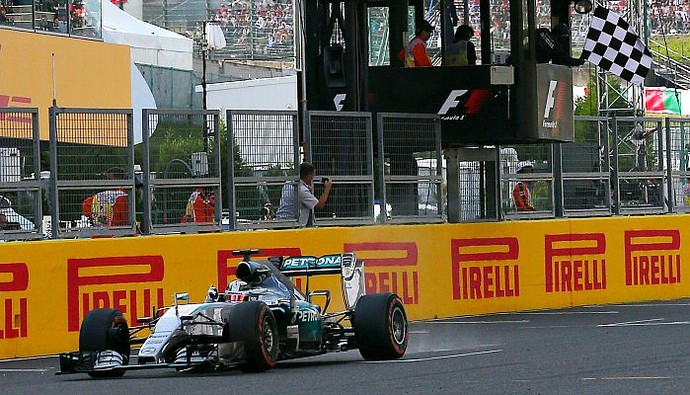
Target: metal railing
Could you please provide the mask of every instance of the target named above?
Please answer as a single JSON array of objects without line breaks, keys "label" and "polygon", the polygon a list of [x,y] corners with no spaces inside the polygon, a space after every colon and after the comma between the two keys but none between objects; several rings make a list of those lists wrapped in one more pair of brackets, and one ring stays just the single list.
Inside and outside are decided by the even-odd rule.
[{"label": "metal railing", "polygon": [[378,189],[381,197],[381,212],[387,213],[380,218],[379,222],[443,222],[444,211],[442,187],[443,179],[443,162],[441,146],[441,134],[440,119],[436,115],[380,113],[377,116],[378,132],[378,164],[380,184]]},{"label": "metal railing", "polygon": [[227,141],[228,173],[230,177],[228,181],[228,206],[230,211],[228,221],[230,229],[298,227],[298,200],[293,200],[294,208],[284,211],[289,214],[286,218],[276,218],[284,188],[295,188],[290,196],[297,196],[297,188],[299,180],[298,170],[300,162],[298,117],[296,112],[280,111],[237,111],[229,110],[226,116],[228,131]]},{"label": "metal railing", "polygon": [[[514,147],[502,147],[500,156],[501,164],[501,206],[504,219],[550,218],[556,215],[556,186],[554,169],[555,157],[553,144],[531,144]],[[522,211],[515,201],[515,190],[518,184],[523,184],[529,191],[530,211]],[[518,173],[517,165],[522,162],[529,162],[533,169],[533,173]]]},{"label": "metal railing", "polygon": [[42,187],[41,183],[38,109],[12,108],[0,108],[0,240],[34,239],[43,237],[42,230]]},{"label": "metal railing", "polygon": [[686,213],[690,212],[690,120],[677,118],[666,118],[664,124],[666,130],[665,149],[666,180],[670,180],[666,185],[666,189],[665,194],[669,212]]},{"label": "metal railing", "polygon": [[134,151],[132,119],[132,110],[114,109],[79,109],[51,107],[49,112],[50,144],[50,170],[51,234],[53,238],[74,237],[130,235],[136,234],[135,207]]},{"label": "metal railing", "polygon": [[609,119],[605,117],[594,117],[579,117],[575,122],[575,130],[579,137],[577,142],[557,145],[560,155],[563,192],[563,215],[569,217],[602,216],[611,215],[611,183],[610,176],[611,156],[603,153],[609,153]]},{"label": "metal railing", "polygon": [[[452,195],[447,195],[446,158],[441,154],[440,128],[435,115],[377,113],[375,143],[371,113],[307,112],[307,127],[302,140],[295,112],[229,111],[226,137],[217,111],[144,110],[143,143],[134,147],[131,109],[69,109],[54,107],[49,111],[50,151],[41,152],[37,109],[0,108],[0,240],[85,237],[133,236],[137,234],[298,227],[298,215],[278,221],[274,217],[284,190],[299,186],[297,169],[303,159],[316,164],[315,196],[322,193],[321,177],[331,177],[334,186],[325,208],[315,211],[317,226],[334,226],[385,223],[445,222],[446,202],[455,199],[463,213],[451,215],[453,221],[686,213],[690,211],[690,120],[679,118],[611,117],[575,117],[576,142],[473,148],[463,150]],[[527,183],[535,211],[516,211],[512,191],[517,182]],[[516,173],[517,163],[530,160],[534,173]],[[222,218],[222,191],[227,191],[229,218]],[[41,171],[41,157],[50,161],[50,172]],[[184,217],[202,215],[201,221]]]},{"label": "metal railing", "polygon": [[142,160],[143,182],[143,212],[142,233],[167,233],[174,232],[191,233],[219,231],[222,208],[221,173],[221,143],[219,110],[151,110],[145,109],[142,116],[143,122],[142,134],[143,140]]},{"label": "metal railing", "polygon": [[[320,226],[341,225],[374,224],[374,177],[372,117],[371,113],[357,112],[311,111],[308,115],[308,126],[305,132],[306,150],[306,160],[313,163],[316,169],[318,178],[327,177],[331,179],[333,185],[325,207],[315,211],[315,223]],[[314,187],[314,196],[320,196],[323,189],[323,183],[316,183]]]}]

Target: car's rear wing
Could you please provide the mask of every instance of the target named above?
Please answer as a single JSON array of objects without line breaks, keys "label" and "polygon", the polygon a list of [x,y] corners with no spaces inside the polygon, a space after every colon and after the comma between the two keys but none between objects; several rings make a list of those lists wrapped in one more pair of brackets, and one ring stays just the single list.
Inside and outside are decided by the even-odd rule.
[{"label": "car's rear wing", "polygon": [[296,256],[283,259],[279,268],[281,272],[287,276],[307,276],[331,274],[341,274],[344,261],[347,265],[356,260],[353,253],[347,253],[345,254],[330,254],[319,257],[311,256]]},{"label": "car's rear wing", "polygon": [[297,256],[274,260],[269,258],[284,276],[307,276],[307,294],[309,291],[309,277],[317,275],[336,274],[341,274],[341,282],[344,300],[347,310],[353,310],[360,297],[365,294],[364,273],[364,264],[361,260],[357,260],[355,253],[349,253],[324,255],[320,257],[310,256]]}]

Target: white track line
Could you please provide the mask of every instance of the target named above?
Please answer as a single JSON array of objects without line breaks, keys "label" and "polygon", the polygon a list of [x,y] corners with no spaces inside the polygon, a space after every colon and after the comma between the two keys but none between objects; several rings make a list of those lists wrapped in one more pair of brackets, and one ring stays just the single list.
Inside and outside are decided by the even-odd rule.
[{"label": "white track line", "polygon": [[689,325],[690,321],[676,321],[674,322],[659,322],[639,323],[635,323],[623,325],[612,324],[608,325],[598,325],[601,327],[614,327],[637,326],[651,326],[674,325]]},{"label": "white track line", "polygon": [[463,324],[507,324],[526,323],[530,320],[505,320],[503,321],[454,321],[450,322],[446,321],[442,321],[426,322],[428,324],[456,324],[454,325]]},{"label": "white track line", "polygon": [[549,312],[543,311],[545,312],[517,312],[513,314],[518,315],[565,315],[588,314],[619,314],[619,311],[577,311],[571,312],[567,311],[559,312]]},{"label": "white track line", "polygon": [[622,326],[645,325],[654,322],[662,321],[665,319],[661,318],[657,318],[655,319],[641,320],[635,321],[631,321],[616,323],[606,324],[602,324],[596,326],[598,327],[609,327]]},{"label": "white track line", "polygon": [[386,361],[366,361],[363,363],[371,363],[375,364],[386,363],[403,363],[424,362],[429,361],[449,359],[465,357],[471,356],[486,355],[490,354],[499,353],[503,351],[502,349],[496,349],[492,350],[489,350],[448,355],[444,356],[437,356],[418,358],[402,359]]},{"label": "white track line", "polygon": [[9,368],[11,369],[0,369],[0,373],[30,373],[34,372],[43,373],[48,371],[52,369],[41,369],[37,368],[33,369],[27,368],[19,368],[13,369]]},{"label": "white track line", "polygon": [[585,377],[581,380],[666,380],[674,378],[670,376],[614,376],[612,377]]},{"label": "white track line", "polygon": [[620,306],[623,307],[644,307],[675,306],[690,306],[690,303],[646,303],[642,304],[616,304],[612,306],[616,307]]}]

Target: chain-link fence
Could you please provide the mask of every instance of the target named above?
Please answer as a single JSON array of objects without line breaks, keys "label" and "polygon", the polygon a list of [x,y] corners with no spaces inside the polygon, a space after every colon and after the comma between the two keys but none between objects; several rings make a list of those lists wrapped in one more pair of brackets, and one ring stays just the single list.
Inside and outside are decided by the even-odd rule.
[{"label": "chain-link fence", "polygon": [[613,128],[611,135],[613,142],[611,157],[613,170],[617,173],[617,183],[613,187],[614,212],[618,214],[632,214],[661,213],[665,212],[664,165],[663,155],[664,151],[662,135],[663,119],[659,118],[625,117],[614,117],[612,118]]},{"label": "chain-link fence", "polygon": [[576,142],[559,144],[563,190],[563,210],[565,216],[584,216],[611,215],[611,193],[609,148],[609,133],[610,125],[607,117],[579,117],[575,122],[575,131],[577,138]]},{"label": "chain-link fence", "polygon": [[[464,155],[453,159],[458,168],[453,192],[446,191],[446,166],[442,151],[437,117],[417,114],[377,114],[377,139],[374,143],[371,113],[309,112],[302,148],[296,112],[228,111],[228,135],[223,134],[218,111],[143,110],[143,144],[133,146],[132,111],[119,109],[69,109],[53,107],[49,113],[50,151],[41,152],[36,109],[0,108],[0,240],[18,240],[51,237],[88,237],[136,235],[137,218],[141,218],[141,233],[218,231],[224,223],[230,229],[299,227],[299,207],[296,199],[288,218],[276,218],[283,197],[299,195],[298,165],[304,160],[314,162],[317,173],[313,187],[315,196],[323,194],[323,176],[332,179],[333,187],[324,207],[315,211],[315,223],[320,226],[444,221],[449,192],[462,212],[453,215],[454,220],[521,219],[690,212],[690,137],[688,120],[671,118],[614,117],[575,117],[576,141],[571,143],[539,144],[481,148],[483,155]],[[227,217],[221,207],[223,191],[229,192]],[[41,171],[41,158],[48,162],[50,171]],[[229,170],[224,178],[221,169]]]},{"label": "chain-link fence", "polygon": [[529,144],[510,147],[501,147],[500,155],[501,167],[501,210],[505,219],[542,218],[555,216],[554,171],[553,144]]},{"label": "chain-link fence", "polygon": [[237,111],[229,110],[226,117],[228,124],[227,150],[229,182],[228,189],[229,224],[231,229],[298,227],[298,199],[291,200],[292,207],[285,207],[278,212],[283,195],[296,197],[299,180],[298,168],[300,163],[298,118],[296,112],[264,111]]},{"label": "chain-link fence", "polygon": [[42,206],[43,202],[40,172],[40,134],[38,124],[38,109],[10,108],[0,108],[0,240],[18,240],[42,238]]},{"label": "chain-link fence", "polygon": [[[374,224],[374,179],[372,121],[371,114],[358,112],[313,111],[308,113],[309,125],[305,135],[307,144],[306,157],[308,162],[312,162],[316,169],[318,181],[325,177],[329,178],[333,184],[326,204],[322,209],[314,211],[317,225]],[[317,182],[314,186],[314,196],[319,197],[323,192],[324,182]]]},{"label": "chain-link fence", "polygon": [[441,134],[440,121],[436,115],[379,113],[377,118],[378,134],[378,166],[381,179],[379,190],[385,214],[381,216],[381,222],[434,222],[443,220],[444,199],[442,190],[443,180],[443,163],[441,147]]},{"label": "chain-link fence", "polygon": [[194,90],[195,84],[200,83],[200,79],[196,77],[193,71],[176,69],[171,67],[160,67],[152,65],[136,64],[148,86],[151,90],[158,108],[173,109],[190,109],[201,106],[201,102],[200,98],[195,99],[195,95]]},{"label": "chain-link fence", "polygon": [[686,119],[681,119],[667,118],[664,123],[665,127],[665,142],[667,177],[670,181],[667,186],[666,196],[668,196],[670,211],[686,213],[690,211],[690,121]]},{"label": "chain-link fence", "polygon": [[136,229],[134,196],[135,192],[132,111],[119,109],[72,109],[51,107],[49,113],[50,134],[51,208],[51,237],[71,237],[133,235]]},{"label": "chain-link fence", "polygon": [[143,141],[141,154],[142,158],[143,184],[143,223],[142,232],[147,233],[168,233],[173,232],[194,233],[202,231],[219,231],[222,210],[221,175],[221,136],[219,110],[143,110]]}]

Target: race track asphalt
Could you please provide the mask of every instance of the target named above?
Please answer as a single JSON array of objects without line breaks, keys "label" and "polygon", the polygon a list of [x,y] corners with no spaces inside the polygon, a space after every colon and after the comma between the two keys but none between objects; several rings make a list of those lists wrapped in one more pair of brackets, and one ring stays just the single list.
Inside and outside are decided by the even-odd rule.
[{"label": "race track asphalt", "polygon": [[177,373],[171,370],[128,371],[123,378],[96,380],[84,375],[54,375],[59,365],[56,357],[0,362],[0,394],[64,395],[97,394],[418,394],[685,394],[690,392],[690,299],[664,302],[587,307],[559,310],[477,316],[412,323],[408,351],[402,360],[381,362],[363,362],[357,350],[292,361],[281,361],[276,369],[264,373],[248,374],[236,369],[207,373]]}]

